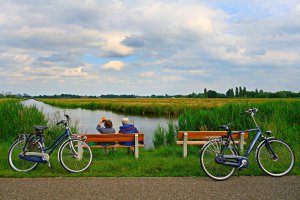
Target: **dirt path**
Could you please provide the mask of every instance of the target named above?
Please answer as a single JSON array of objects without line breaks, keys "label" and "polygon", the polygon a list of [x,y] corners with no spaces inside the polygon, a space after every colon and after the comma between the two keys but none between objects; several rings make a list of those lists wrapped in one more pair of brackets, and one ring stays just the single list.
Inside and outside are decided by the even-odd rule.
[{"label": "dirt path", "polygon": [[233,177],[226,181],[220,182],[214,181],[209,178],[203,177],[171,177],[161,178],[157,177],[135,178],[104,178],[102,177],[82,178],[0,178],[0,199],[79,199],[83,200],[88,199],[170,199],[261,199],[300,199],[300,177],[294,176],[288,176],[280,178],[276,178],[264,176],[265,177]]}]

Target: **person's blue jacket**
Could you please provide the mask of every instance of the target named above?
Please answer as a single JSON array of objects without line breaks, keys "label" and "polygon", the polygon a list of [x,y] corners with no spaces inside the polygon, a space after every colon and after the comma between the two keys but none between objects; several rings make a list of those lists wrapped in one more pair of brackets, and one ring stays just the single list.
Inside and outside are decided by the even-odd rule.
[{"label": "person's blue jacket", "polygon": [[[119,133],[128,134],[135,133],[139,133],[139,131],[133,126],[135,125],[130,124],[126,124],[122,126],[120,126],[120,130]],[[130,146],[134,145],[134,142],[120,142],[120,144]]]}]

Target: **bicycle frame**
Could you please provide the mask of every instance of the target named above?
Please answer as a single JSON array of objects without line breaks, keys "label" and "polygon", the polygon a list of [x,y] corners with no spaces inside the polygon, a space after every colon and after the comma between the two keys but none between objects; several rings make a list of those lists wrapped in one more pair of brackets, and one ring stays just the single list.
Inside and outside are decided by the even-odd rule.
[{"label": "bicycle frame", "polygon": [[51,155],[53,151],[57,148],[59,144],[67,138],[70,137],[71,133],[70,132],[69,127],[66,127],[66,130],[47,148],[45,148],[44,141],[43,137],[42,139],[43,151],[46,152],[49,150],[51,151],[47,154]]},{"label": "bicycle frame", "polygon": [[71,132],[69,128],[70,127],[66,127],[66,130],[57,138],[56,139],[49,147],[45,147],[43,135],[40,135],[36,142],[39,142],[40,143],[42,148],[42,152],[45,153],[48,151],[50,152],[47,154],[51,155],[53,152],[59,145],[63,141],[67,138],[70,138]]}]

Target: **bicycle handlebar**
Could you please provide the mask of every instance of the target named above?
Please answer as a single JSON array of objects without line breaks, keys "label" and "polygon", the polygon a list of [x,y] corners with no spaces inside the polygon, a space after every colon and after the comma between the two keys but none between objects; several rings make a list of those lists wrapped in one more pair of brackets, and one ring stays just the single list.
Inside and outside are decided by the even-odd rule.
[{"label": "bicycle handlebar", "polygon": [[56,123],[56,125],[65,124],[66,124],[66,120],[61,120],[60,122]]},{"label": "bicycle handlebar", "polygon": [[258,109],[257,108],[254,108],[250,109],[241,113],[241,115],[254,113],[258,112]]},{"label": "bicycle handlebar", "polygon": [[68,119],[66,120],[61,120],[60,122],[56,123],[56,125],[65,124],[63,125],[67,126],[70,119],[69,115],[63,115]]}]

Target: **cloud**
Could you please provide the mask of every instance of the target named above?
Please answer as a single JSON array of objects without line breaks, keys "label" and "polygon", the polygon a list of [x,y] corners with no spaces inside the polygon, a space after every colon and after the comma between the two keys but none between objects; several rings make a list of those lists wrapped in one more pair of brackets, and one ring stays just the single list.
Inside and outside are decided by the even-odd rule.
[{"label": "cloud", "polygon": [[[195,0],[163,1],[102,1],[54,0],[46,4],[42,1],[20,1],[7,1],[1,2],[0,22],[0,84],[7,90],[25,92],[34,94],[38,91],[58,91],[59,80],[65,80],[63,85],[67,91],[79,91],[78,87],[71,84],[70,79],[81,86],[98,83],[106,78],[113,83],[129,75],[137,77],[139,83],[123,82],[117,86],[111,85],[107,92],[113,93],[121,92],[130,87],[129,93],[147,93],[150,84],[154,87],[153,93],[158,92],[166,93],[173,92],[194,92],[197,88],[202,92],[203,87],[224,91],[233,85],[225,77],[239,76],[232,83],[247,86],[249,74],[255,74],[255,79],[251,85],[259,84],[262,89],[279,90],[284,89],[299,90],[297,79],[300,75],[299,65],[300,61],[300,23],[299,19],[300,15],[299,2],[295,0],[275,0],[271,2],[266,1],[259,4],[254,0],[245,2],[229,1],[199,1]],[[274,87],[264,80],[272,73],[272,80],[286,79],[286,84],[281,82]],[[84,91],[88,93],[99,92],[88,86]]]},{"label": "cloud", "polygon": [[120,71],[125,67],[125,63],[121,61],[119,61],[113,60],[115,61],[110,61],[106,63],[103,65],[103,69],[109,70],[113,70]]},{"label": "cloud", "polygon": [[125,57],[130,55],[133,54],[134,50],[130,47],[122,44],[122,40],[123,41],[125,37],[121,34],[111,34],[107,35],[103,35],[103,43],[102,48],[101,46],[102,51],[101,55],[105,57]]},{"label": "cloud", "polygon": [[155,75],[156,74],[152,71],[150,71],[146,72],[140,73],[140,76],[145,77],[151,77]]}]

